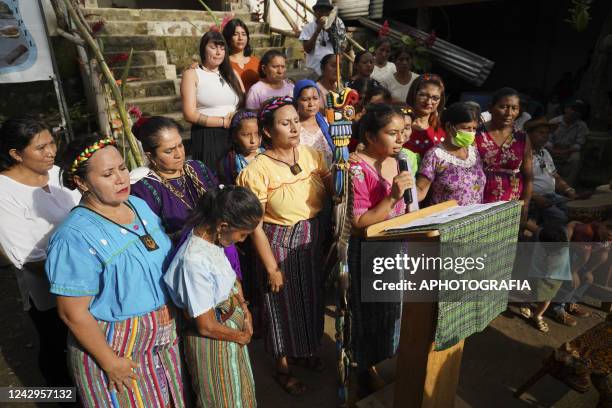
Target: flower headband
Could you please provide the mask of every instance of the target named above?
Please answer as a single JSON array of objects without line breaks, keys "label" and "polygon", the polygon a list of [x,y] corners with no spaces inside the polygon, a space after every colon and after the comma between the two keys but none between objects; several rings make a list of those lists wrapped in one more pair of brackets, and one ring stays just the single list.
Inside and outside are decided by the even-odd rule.
[{"label": "flower headband", "polygon": [[264,103],[259,114],[259,118],[262,122],[267,115],[284,106],[291,105],[295,102],[291,96],[284,96],[282,97],[274,97],[267,100]]},{"label": "flower headband", "polygon": [[241,110],[234,115],[231,122],[231,128],[236,128],[240,123],[241,122],[246,119],[257,119],[257,113],[253,111],[247,110]]},{"label": "flower headband", "polygon": [[97,151],[107,146],[116,144],[116,141],[112,137],[107,137],[100,140],[85,149],[77,157],[72,164],[69,171],[71,175],[74,175],[80,165],[86,161]]}]

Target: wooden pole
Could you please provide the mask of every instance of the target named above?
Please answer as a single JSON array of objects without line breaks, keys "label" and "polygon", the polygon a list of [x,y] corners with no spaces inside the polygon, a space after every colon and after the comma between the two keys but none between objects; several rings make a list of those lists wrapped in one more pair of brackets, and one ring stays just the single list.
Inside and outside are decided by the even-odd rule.
[{"label": "wooden pole", "polygon": [[114,77],[106,62],[102,53],[95,39],[92,37],[86,24],[80,17],[70,0],[63,0],[66,7],[71,18],[75,23],[82,37],[92,50],[102,72],[109,86],[117,107],[122,124],[124,136],[127,138],[136,166],[143,166],[144,162],[140,153],[136,139],[132,133],[128,114],[126,110],[124,100],[117,85]]},{"label": "wooden pole", "polygon": [[274,2],[277,7],[281,13],[285,18],[291,27],[292,29],[296,34],[300,32],[300,30],[296,23],[293,20],[287,11],[281,3],[280,0],[274,0]]}]

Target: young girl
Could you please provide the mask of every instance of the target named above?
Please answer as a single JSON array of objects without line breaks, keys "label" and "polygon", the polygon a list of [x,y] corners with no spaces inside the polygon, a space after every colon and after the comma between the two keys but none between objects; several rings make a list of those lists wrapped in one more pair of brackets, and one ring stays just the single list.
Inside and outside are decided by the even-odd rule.
[{"label": "young girl", "polygon": [[371,77],[374,67],[374,57],[370,52],[366,51],[360,51],[356,56],[354,62],[354,74],[351,81],[347,83],[348,88],[356,89],[353,85],[355,81],[360,80],[371,80],[375,86],[381,86],[379,82]]},{"label": "young girl", "polygon": [[251,161],[257,155],[265,150],[261,147],[262,139],[259,130],[256,112],[245,110],[239,110],[233,117],[230,129],[230,134],[232,138],[232,149],[220,161],[218,165],[218,172],[220,181],[225,184],[231,185],[235,184],[236,177]]},{"label": "young girl", "polygon": [[263,56],[259,68],[259,75],[261,79],[251,87],[246,98],[246,109],[259,110],[265,101],[273,97],[292,96],[294,85],[286,79],[286,56],[281,52],[275,49],[267,51]]},{"label": "young girl", "polygon": [[377,41],[374,52],[374,68],[371,77],[380,82],[384,78],[395,73],[396,71],[396,65],[392,62],[388,61],[392,50],[392,44],[390,38],[383,37]]},{"label": "young girl", "polygon": [[233,186],[223,186],[207,192],[198,203],[188,223],[188,227],[191,231],[189,238],[181,245],[171,262],[163,278],[173,301],[188,317],[183,338],[185,357],[199,407],[256,406],[254,382],[247,348],[243,346],[249,343],[253,332],[252,319],[243,296],[241,286],[224,253],[223,248],[244,240],[260,223],[263,213],[260,202],[254,194],[245,188]]},{"label": "young girl", "polygon": [[[365,145],[365,149],[353,155],[354,160],[351,164],[354,200],[353,205],[353,229],[362,230],[371,225],[406,213],[404,191],[410,188],[415,198],[408,211],[418,210],[413,175],[408,172],[399,172],[398,162],[395,157],[401,151],[404,132],[404,117],[400,110],[387,105],[370,105],[360,123],[360,134]],[[400,313],[401,307],[399,303],[361,303],[361,238],[356,234],[351,237],[349,245],[349,268],[351,276],[351,291],[349,305],[353,317],[350,336],[352,350],[363,380],[367,380],[372,387],[378,387],[382,381],[376,372],[374,365],[392,356],[395,352],[399,341]]]},{"label": "young girl", "polygon": [[388,72],[383,76],[375,77],[379,82],[388,89],[390,90],[393,101],[398,102],[405,103],[410,87],[414,81],[419,75],[411,71],[412,67],[412,51],[407,47],[402,45],[395,53],[394,58],[396,70],[392,72]]},{"label": "young girl", "polygon": [[[402,104],[400,109],[403,115],[404,119],[404,131],[403,144],[405,144],[409,141],[412,134],[412,124],[416,116],[415,117],[414,109],[408,105]],[[421,159],[420,155],[404,147],[402,147],[401,151],[408,159],[412,174],[416,175],[420,165]]]}]

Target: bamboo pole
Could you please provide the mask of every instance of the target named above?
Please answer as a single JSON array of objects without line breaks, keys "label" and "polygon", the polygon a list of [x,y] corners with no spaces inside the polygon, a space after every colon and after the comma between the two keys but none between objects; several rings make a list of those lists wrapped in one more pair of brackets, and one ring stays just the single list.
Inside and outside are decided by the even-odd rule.
[{"label": "bamboo pole", "polygon": [[300,32],[299,28],[295,22],[293,20],[287,11],[281,3],[280,0],[274,0],[274,2],[277,7],[281,13],[285,18],[295,33],[299,33]]},{"label": "bamboo pole", "polygon": [[117,85],[114,77],[106,62],[97,42],[91,35],[85,23],[81,19],[70,0],[64,0],[66,7],[71,18],[77,26],[82,37],[92,50],[102,72],[109,86],[116,104],[123,127],[123,132],[128,141],[136,166],[143,166],[144,163],[140,153],[136,139],[132,133],[128,114],[127,113],[124,100]]}]

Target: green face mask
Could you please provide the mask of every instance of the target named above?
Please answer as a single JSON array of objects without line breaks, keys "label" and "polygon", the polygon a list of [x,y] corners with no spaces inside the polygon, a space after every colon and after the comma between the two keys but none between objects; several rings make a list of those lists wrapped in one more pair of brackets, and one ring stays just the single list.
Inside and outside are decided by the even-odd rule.
[{"label": "green face mask", "polygon": [[457,130],[455,136],[451,139],[452,144],[458,147],[467,147],[473,144],[475,137],[476,132],[470,132],[461,130]]}]

